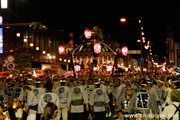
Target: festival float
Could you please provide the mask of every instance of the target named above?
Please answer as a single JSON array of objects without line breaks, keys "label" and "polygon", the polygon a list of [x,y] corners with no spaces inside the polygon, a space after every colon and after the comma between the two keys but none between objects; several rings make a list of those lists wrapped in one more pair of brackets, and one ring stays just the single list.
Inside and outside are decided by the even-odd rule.
[{"label": "festival float", "polygon": [[111,49],[111,47],[104,43],[103,38],[102,30],[96,26],[91,30],[87,29],[85,29],[84,34],[80,36],[81,39],[84,35],[87,40],[80,45],[75,48],[72,52],[73,63],[75,76],[78,77],[91,76],[89,77],[98,76],[105,76],[112,75],[116,62],[116,57],[117,53]]}]

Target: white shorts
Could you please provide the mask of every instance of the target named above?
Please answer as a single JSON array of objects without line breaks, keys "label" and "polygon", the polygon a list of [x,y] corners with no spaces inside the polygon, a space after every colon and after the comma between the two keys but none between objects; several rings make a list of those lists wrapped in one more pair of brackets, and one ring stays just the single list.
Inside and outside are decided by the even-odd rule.
[{"label": "white shorts", "polygon": [[16,117],[18,118],[22,118],[23,113],[23,109],[21,108],[17,109],[17,110],[15,114]]}]

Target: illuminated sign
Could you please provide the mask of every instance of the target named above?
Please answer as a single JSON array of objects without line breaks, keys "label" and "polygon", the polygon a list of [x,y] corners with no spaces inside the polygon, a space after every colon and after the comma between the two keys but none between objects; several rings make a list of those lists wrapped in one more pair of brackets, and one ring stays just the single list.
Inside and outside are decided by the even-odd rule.
[{"label": "illuminated sign", "polygon": [[87,39],[91,38],[91,31],[88,29],[87,28],[84,32],[84,34]]},{"label": "illuminated sign", "polygon": [[122,54],[123,56],[127,56],[128,52],[128,48],[125,46],[123,46],[122,49]]},{"label": "illuminated sign", "polygon": [[1,0],[1,9],[8,9],[8,0]]},{"label": "illuminated sign", "polygon": [[[3,28],[0,28],[0,54],[3,54]],[[0,17],[0,25],[4,24],[3,23],[3,19],[1,15]]]},{"label": "illuminated sign", "polygon": [[67,72],[63,74],[62,74],[65,78],[69,76],[73,76],[74,74],[72,70]]},{"label": "illuminated sign", "polygon": [[98,54],[101,52],[101,44],[99,43],[95,43],[94,46],[94,51],[97,55]]},{"label": "illuminated sign", "polygon": [[65,53],[65,47],[61,45],[59,47],[59,53],[60,55],[64,55]]}]

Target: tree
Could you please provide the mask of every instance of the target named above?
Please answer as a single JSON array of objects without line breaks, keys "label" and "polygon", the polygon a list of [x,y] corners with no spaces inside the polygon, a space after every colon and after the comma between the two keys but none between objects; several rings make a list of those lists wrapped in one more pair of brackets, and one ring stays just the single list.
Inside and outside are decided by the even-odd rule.
[{"label": "tree", "polygon": [[14,54],[15,58],[15,62],[17,65],[16,64],[16,69],[20,70],[21,71],[26,69],[30,67],[31,66],[31,62],[30,57],[31,57],[30,53],[26,53],[24,53],[26,52],[20,53],[18,54],[16,53]]}]

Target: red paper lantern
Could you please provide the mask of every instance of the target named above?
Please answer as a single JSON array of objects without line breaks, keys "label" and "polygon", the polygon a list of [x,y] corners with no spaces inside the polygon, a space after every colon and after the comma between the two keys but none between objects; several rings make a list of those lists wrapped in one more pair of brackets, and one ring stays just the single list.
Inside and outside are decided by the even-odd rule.
[{"label": "red paper lantern", "polygon": [[107,65],[109,66],[106,66],[106,70],[109,72],[111,72],[113,67],[111,65]]},{"label": "red paper lantern", "polygon": [[97,55],[98,54],[101,52],[101,44],[99,43],[95,43],[94,46],[94,51]]},{"label": "red paper lantern", "polygon": [[125,46],[123,46],[122,49],[122,54],[123,56],[127,56],[128,52],[128,48]]},{"label": "red paper lantern", "polygon": [[97,65],[98,66],[93,68],[94,71],[98,71],[99,70],[99,66]]},{"label": "red paper lantern", "polygon": [[87,39],[91,38],[91,31],[88,29],[87,28],[84,32],[84,34]]},{"label": "red paper lantern", "polygon": [[80,65],[76,65],[75,67],[75,71],[78,72],[80,71]]},{"label": "red paper lantern", "polygon": [[59,53],[60,55],[64,55],[65,53],[65,47],[61,45],[59,47]]}]

